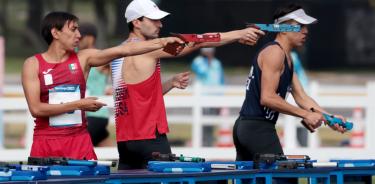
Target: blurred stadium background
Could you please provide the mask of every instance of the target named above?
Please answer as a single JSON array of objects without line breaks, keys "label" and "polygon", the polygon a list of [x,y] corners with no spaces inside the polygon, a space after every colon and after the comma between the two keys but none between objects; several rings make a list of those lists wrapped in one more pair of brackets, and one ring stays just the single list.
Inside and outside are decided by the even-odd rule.
[{"label": "blurred stadium background", "polygon": [[[185,33],[200,33],[218,31],[226,31],[243,28],[248,23],[272,23],[272,14],[277,7],[291,2],[296,2],[304,6],[306,11],[319,20],[318,24],[311,26],[309,38],[305,46],[297,51],[310,78],[310,89],[313,96],[333,113],[342,113],[354,121],[360,122],[359,136],[350,133],[342,134],[334,133],[322,126],[316,134],[309,134],[306,143],[297,142],[298,119],[282,117],[279,122],[279,132],[283,137],[286,153],[304,153],[324,159],[342,157],[362,158],[366,159],[375,157],[375,139],[371,133],[375,128],[372,124],[375,120],[375,84],[375,0],[306,0],[294,1],[272,0],[156,0],[160,8],[173,14],[164,20],[161,36],[167,36],[170,32]],[[71,12],[79,17],[81,22],[94,22],[99,29],[98,48],[103,48],[121,43],[126,37],[128,32],[124,17],[125,8],[131,0],[0,0],[0,35],[4,42],[4,59],[2,63],[0,53],[0,112],[0,160],[9,160],[20,159],[19,155],[25,159],[28,154],[33,124],[27,113],[27,107],[24,100],[20,79],[22,64],[26,57],[46,49],[46,45],[39,35],[39,27],[42,17],[48,12],[57,10]],[[176,153],[196,154],[215,159],[234,159],[234,147],[218,147],[220,141],[227,141],[228,136],[225,132],[230,131],[237,115],[244,96],[244,87],[251,60],[258,48],[274,37],[268,33],[254,48],[235,43],[217,49],[217,57],[224,63],[226,86],[218,89],[219,93],[212,93],[212,89],[192,85],[185,91],[173,91],[165,97],[171,130],[169,137],[175,148]],[[163,64],[164,77],[174,73],[189,70],[191,61],[198,53],[193,53],[185,57],[166,60]],[[117,158],[117,152],[114,148],[98,148],[99,158]],[[221,114],[216,116],[202,114],[202,107],[214,107],[226,109]],[[214,137],[206,137],[202,131],[202,126],[215,125]],[[113,118],[110,125],[111,137],[115,141]],[[352,146],[356,138],[362,143]],[[105,98],[111,103],[111,97]]]}]

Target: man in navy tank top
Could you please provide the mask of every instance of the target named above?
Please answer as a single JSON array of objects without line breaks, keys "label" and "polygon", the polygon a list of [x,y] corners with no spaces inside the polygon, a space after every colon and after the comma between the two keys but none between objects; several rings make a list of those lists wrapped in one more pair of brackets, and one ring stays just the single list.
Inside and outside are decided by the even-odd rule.
[{"label": "man in navy tank top", "polygon": [[[256,55],[253,60],[246,86],[246,96],[241,109],[239,118],[236,121],[233,130],[233,136],[237,154],[236,160],[253,160],[255,153],[283,153],[281,145],[275,129],[275,125],[280,112],[281,113],[301,118],[311,130],[318,128],[324,123],[324,119],[321,113],[313,112],[309,109],[313,108],[318,111],[327,113],[324,109],[317,104],[313,99],[306,94],[293,70],[293,65],[290,54],[293,48],[303,46],[308,34],[308,25],[315,23],[316,19],[307,15],[304,11],[301,6],[291,4],[276,11],[274,17],[275,24],[289,24],[301,26],[301,32],[281,32],[277,34],[275,40],[265,45]],[[292,94],[298,106],[292,105],[285,100],[288,93]],[[339,126],[331,126],[332,129],[342,133],[347,130]],[[346,119],[339,115],[334,115],[344,120]]]},{"label": "man in navy tank top", "polygon": [[27,58],[24,64],[22,72],[22,84],[30,112],[35,119],[35,126],[32,146],[30,156],[35,157],[66,157],[76,159],[97,159],[90,137],[87,130],[87,124],[85,115],[85,111],[97,111],[106,104],[100,102],[94,97],[85,97],[86,81],[91,67],[99,66],[107,64],[112,60],[121,57],[145,53],[162,48],[169,43],[184,43],[182,40],[171,37],[158,39],[118,46],[103,50],[93,49],[87,49],[76,52],[74,51],[78,44],[81,37],[78,27],[78,18],[71,14],[64,12],[51,12],[43,19],[41,27],[41,33],[48,45],[47,51]]}]

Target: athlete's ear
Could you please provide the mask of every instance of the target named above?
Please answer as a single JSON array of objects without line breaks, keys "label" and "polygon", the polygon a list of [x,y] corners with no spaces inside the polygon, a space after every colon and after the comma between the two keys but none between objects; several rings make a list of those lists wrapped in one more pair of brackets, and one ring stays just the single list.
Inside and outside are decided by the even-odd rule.
[{"label": "athlete's ear", "polygon": [[137,19],[134,20],[130,23],[132,23],[134,28],[138,28],[139,29],[141,24],[141,20]]},{"label": "athlete's ear", "polygon": [[59,30],[56,28],[52,28],[51,30],[51,34],[54,39],[59,39]]}]

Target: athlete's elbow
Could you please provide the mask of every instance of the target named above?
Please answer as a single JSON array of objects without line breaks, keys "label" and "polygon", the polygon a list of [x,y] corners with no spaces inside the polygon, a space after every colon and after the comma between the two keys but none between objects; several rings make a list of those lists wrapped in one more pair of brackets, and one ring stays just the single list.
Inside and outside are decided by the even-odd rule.
[{"label": "athlete's elbow", "polygon": [[32,116],[32,117],[37,118],[47,117],[48,116],[47,113],[40,108],[38,107],[30,107],[29,109]]},{"label": "athlete's elbow", "polygon": [[272,101],[270,97],[263,95],[262,95],[260,99],[260,104],[263,106],[265,106],[269,107],[272,102],[270,101]]},{"label": "athlete's elbow", "polygon": [[42,114],[40,109],[33,107],[28,109],[30,110],[30,112],[33,118],[34,117],[35,118],[42,117],[42,115],[40,114]]}]

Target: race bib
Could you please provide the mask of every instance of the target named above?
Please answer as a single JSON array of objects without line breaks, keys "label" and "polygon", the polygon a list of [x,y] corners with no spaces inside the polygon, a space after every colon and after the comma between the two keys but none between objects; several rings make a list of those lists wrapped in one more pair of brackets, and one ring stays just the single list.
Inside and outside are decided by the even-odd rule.
[{"label": "race bib", "polygon": [[[61,85],[55,87],[51,89],[49,89],[49,104],[61,104],[74,101],[79,100],[81,99],[80,94],[80,89],[79,85]],[[82,125],[82,121],[81,110],[73,110],[75,111],[68,112],[60,115],[52,116],[49,119],[49,125],[54,127],[67,126],[80,126]]]}]

